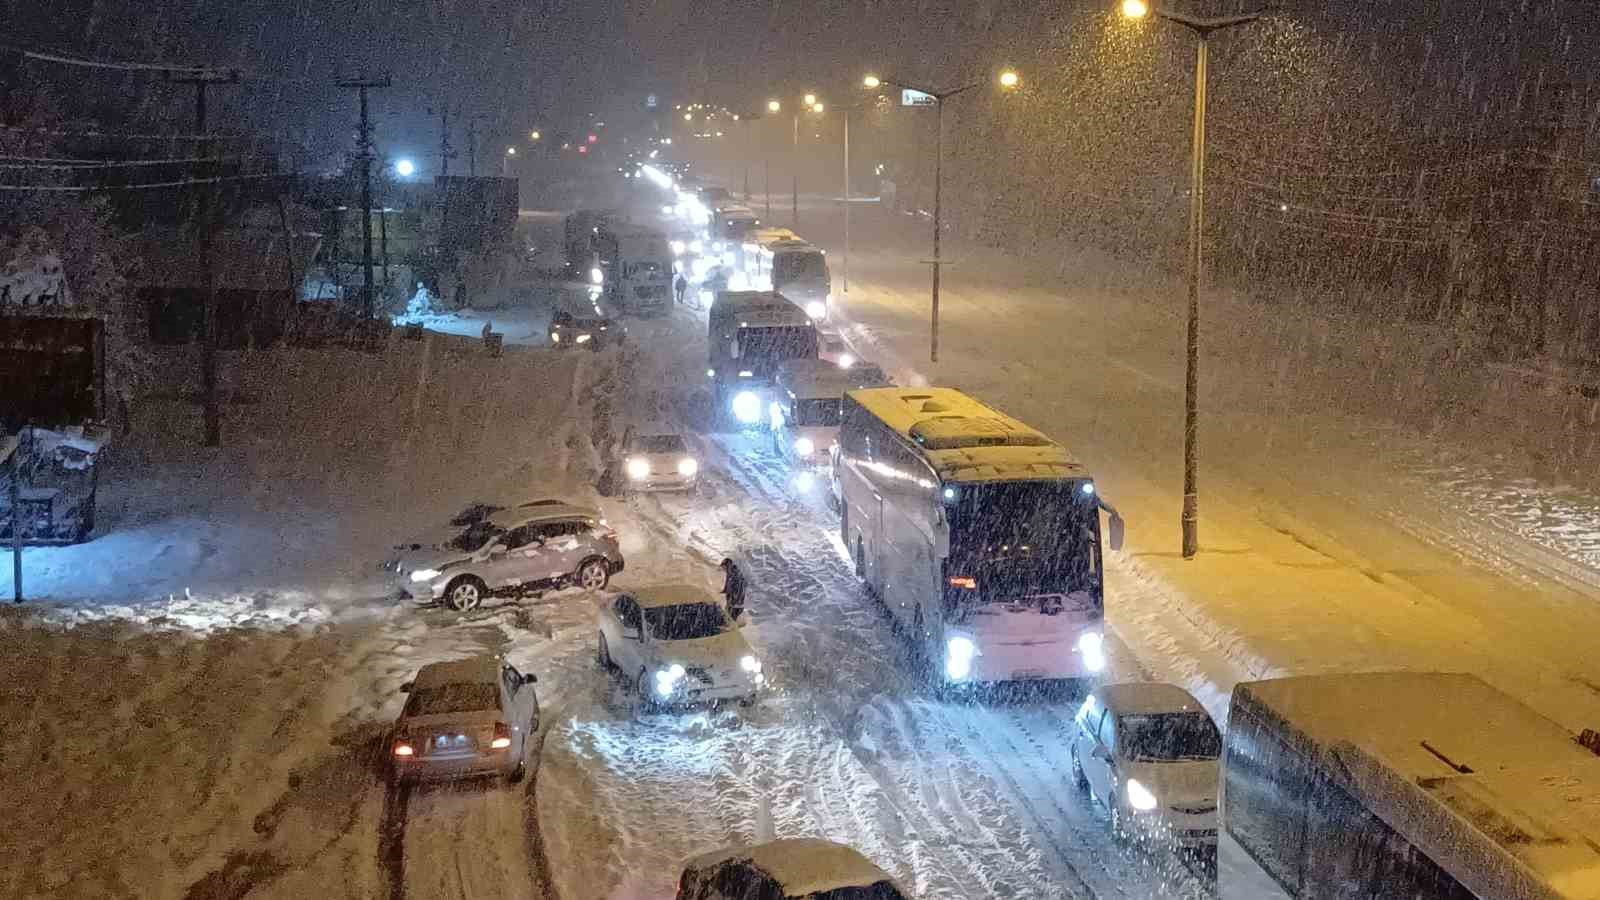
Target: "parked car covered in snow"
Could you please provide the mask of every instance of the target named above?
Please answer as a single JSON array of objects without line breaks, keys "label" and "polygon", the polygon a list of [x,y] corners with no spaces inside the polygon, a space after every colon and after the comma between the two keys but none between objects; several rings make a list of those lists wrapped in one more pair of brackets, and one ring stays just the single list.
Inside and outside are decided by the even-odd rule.
[{"label": "parked car covered in snow", "polygon": [[515,591],[553,589],[574,585],[600,591],[625,565],[616,534],[594,509],[560,504],[535,503],[514,509],[497,511],[471,522],[447,541],[408,550],[387,565],[402,594],[424,605],[441,602],[458,611],[474,610],[488,597]]},{"label": "parked car covered in snow", "polygon": [[722,603],[701,588],[669,584],[630,592],[606,600],[599,611],[597,655],[602,670],[618,673],[631,680],[642,709],[734,699],[751,703],[766,683],[762,663],[741,631],[744,623],[730,619]]},{"label": "parked car covered in snow", "polygon": [[910,896],[894,879],[853,848],[821,839],[783,839],[752,847],[736,847],[711,852],[687,861],[680,878],[676,900],[802,900],[909,900]]},{"label": "parked car covered in snow", "polygon": [[527,769],[530,737],[538,732],[539,706],[534,687],[536,676],[518,672],[513,666],[495,657],[485,656],[426,665],[400,689],[409,695],[394,727],[390,754],[392,775],[396,781],[437,780],[499,775],[514,783],[521,780]]},{"label": "parked car covered in snow", "polygon": [[1069,748],[1072,772],[1076,783],[1107,807],[1114,835],[1120,838],[1151,840],[1214,853],[1217,841],[1217,804],[1222,736],[1207,712],[1193,696],[1178,686],[1159,683],[1122,683],[1103,685],[1090,693],[1075,716],[1076,730]]}]

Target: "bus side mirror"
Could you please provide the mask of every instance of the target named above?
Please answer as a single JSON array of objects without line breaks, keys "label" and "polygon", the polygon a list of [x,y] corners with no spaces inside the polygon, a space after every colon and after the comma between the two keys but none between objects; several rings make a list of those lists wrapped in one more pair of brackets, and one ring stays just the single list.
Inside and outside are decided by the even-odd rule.
[{"label": "bus side mirror", "polygon": [[941,506],[938,521],[935,526],[934,531],[937,557],[941,559],[948,558],[950,553],[950,540],[949,527],[944,512]]},{"label": "bus side mirror", "polygon": [[1118,551],[1122,549],[1124,539],[1125,523],[1122,517],[1116,513],[1112,513],[1109,523],[1109,538],[1110,546],[1113,551]]}]

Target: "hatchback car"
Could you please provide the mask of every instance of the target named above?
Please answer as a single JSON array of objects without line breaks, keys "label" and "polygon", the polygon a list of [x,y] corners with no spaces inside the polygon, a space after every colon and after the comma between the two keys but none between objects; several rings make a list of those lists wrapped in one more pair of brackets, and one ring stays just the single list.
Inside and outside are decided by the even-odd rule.
[{"label": "hatchback car", "polygon": [[910,896],[893,878],[853,848],[821,839],[783,839],[752,847],[729,848],[708,853],[688,861],[680,877],[676,900],[799,900],[803,898],[825,898],[829,900],[909,900]]},{"label": "hatchback car", "polygon": [[1090,693],[1075,716],[1076,730],[1069,750],[1074,780],[1108,809],[1115,836],[1159,841],[1214,853],[1217,839],[1217,806],[1221,734],[1207,712],[1192,695],[1175,685],[1156,683],[1124,683],[1101,686]]},{"label": "hatchback car", "polygon": [[558,349],[570,349],[579,348],[598,350],[619,344],[625,339],[625,330],[621,324],[601,314],[580,315],[564,310],[557,310],[552,316],[549,337],[551,345]]},{"label": "hatchback car", "polygon": [[683,585],[666,585],[622,594],[603,603],[599,613],[597,655],[601,669],[630,678],[642,709],[733,699],[752,703],[766,683],[762,663],[741,632],[742,623],[730,619],[722,603],[702,589]]},{"label": "hatchback car", "polygon": [[501,775],[513,783],[521,780],[527,770],[529,739],[539,728],[539,705],[534,689],[535,675],[519,673],[513,666],[495,657],[483,656],[422,666],[414,679],[400,688],[409,695],[395,724],[390,753],[392,777],[398,781],[434,780]]},{"label": "hatchback car", "polygon": [[589,591],[603,589],[625,565],[616,534],[595,510],[562,504],[539,504],[498,511],[472,522],[447,541],[407,551],[389,564],[401,593],[422,604],[443,603],[457,611],[472,611],[490,596],[528,590],[555,589],[575,584]]},{"label": "hatchback car", "polygon": [[619,451],[626,487],[633,490],[691,490],[696,486],[700,467],[698,455],[692,450],[682,435],[670,429],[646,426],[637,429],[630,426],[625,432],[619,447]]}]

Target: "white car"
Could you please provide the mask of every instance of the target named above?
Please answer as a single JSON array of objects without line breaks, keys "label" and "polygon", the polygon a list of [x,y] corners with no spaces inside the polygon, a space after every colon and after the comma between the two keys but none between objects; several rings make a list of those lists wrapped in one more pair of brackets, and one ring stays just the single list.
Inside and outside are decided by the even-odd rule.
[{"label": "white car", "polygon": [[744,623],[731,620],[721,602],[701,588],[668,584],[624,593],[604,602],[599,612],[597,655],[601,668],[630,679],[642,708],[737,699],[746,704],[753,702],[766,683],[762,662],[741,632]]},{"label": "white car", "polygon": [[1107,808],[1116,837],[1154,841],[1214,853],[1217,839],[1217,806],[1221,734],[1207,712],[1193,696],[1178,686],[1159,683],[1122,683],[1101,686],[1090,693],[1075,716],[1076,731],[1069,749],[1074,780]]},{"label": "white car", "polygon": [[514,783],[521,780],[527,770],[530,737],[539,731],[539,705],[534,689],[535,675],[521,673],[497,657],[480,657],[428,664],[400,689],[409,695],[395,724],[390,752],[392,778],[401,782],[499,775]]},{"label": "white car", "polygon": [[824,840],[801,838],[778,840],[752,847],[735,847],[704,854],[688,861],[680,877],[676,900],[874,900],[909,900],[910,894],[886,873],[854,848]]},{"label": "white car", "polygon": [[696,486],[700,467],[698,455],[692,450],[681,434],[666,428],[647,428],[636,429],[630,426],[625,433],[619,449],[626,490],[691,490]]}]

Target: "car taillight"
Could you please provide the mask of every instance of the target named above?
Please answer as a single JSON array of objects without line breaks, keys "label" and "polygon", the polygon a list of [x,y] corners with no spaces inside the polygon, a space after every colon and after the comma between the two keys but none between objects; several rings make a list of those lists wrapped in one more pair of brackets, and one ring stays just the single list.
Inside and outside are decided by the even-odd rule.
[{"label": "car taillight", "polygon": [[949,585],[953,587],[971,590],[975,590],[977,587],[976,579],[970,576],[950,576],[948,580]]},{"label": "car taillight", "polygon": [[398,757],[409,757],[414,755],[414,749],[409,743],[402,741],[397,741],[394,745],[393,750],[393,754]]},{"label": "car taillight", "polygon": [[492,749],[507,749],[511,744],[511,739],[508,727],[502,723],[496,723],[493,740],[490,745]]}]

